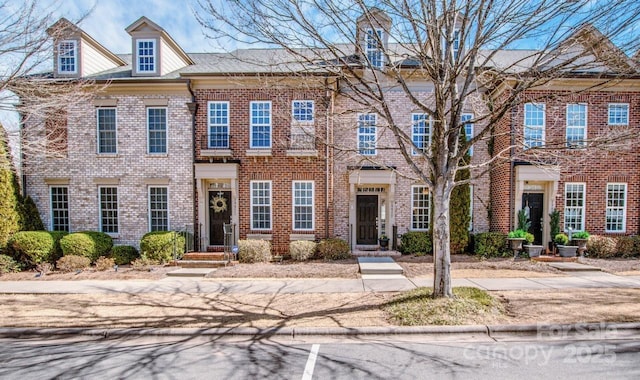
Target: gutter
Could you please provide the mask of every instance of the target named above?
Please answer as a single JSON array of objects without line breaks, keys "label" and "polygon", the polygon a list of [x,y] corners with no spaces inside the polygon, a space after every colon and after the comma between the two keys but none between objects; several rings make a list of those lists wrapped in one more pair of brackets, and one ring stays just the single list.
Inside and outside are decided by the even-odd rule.
[{"label": "gutter", "polygon": [[[192,87],[191,79],[186,79],[187,88],[191,96],[191,103],[186,104],[191,114],[192,124],[191,128],[192,136],[192,169],[191,173],[192,179],[192,199],[194,200],[193,207],[193,229],[194,239],[193,246],[194,250],[197,242],[197,249],[200,250],[200,241],[201,239],[199,225],[197,225],[197,202],[195,196],[197,192],[196,187],[197,185],[195,175],[196,149],[196,116],[197,108],[196,97]],[[196,235],[198,239],[195,239]]]}]

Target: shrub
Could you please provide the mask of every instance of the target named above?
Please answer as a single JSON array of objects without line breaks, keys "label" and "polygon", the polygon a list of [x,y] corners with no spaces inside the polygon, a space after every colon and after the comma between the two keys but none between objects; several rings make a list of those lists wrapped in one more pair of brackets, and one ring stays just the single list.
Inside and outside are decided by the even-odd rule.
[{"label": "shrub", "polygon": [[45,230],[45,228],[40,217],[36,204],[30,196],[26,196],[22,201],[20,206],[21,214],[21,220],[20,222],[22,231],[38,231]]},{"label": "shrub", "polygon": [[148,259],[162,263],[166,263],[174,259],[174,246],[176,251],[175,253],[177,258],[181,258],[185,251],[185,240],[183,236],[172,231],[154,231],[144,235],[141,240],[140,247],[141,255],[145,255]]},{"label": "shrub", "polygon": [[272,258],[271,251],[271,242],[264,240],[241,240],[238,242],[239,254],[239,261],[243,263],[269,262]]},{"label": "shrub", "polygon": [[105,271],[113,268],[115,264],[114,259],[109,257],[101,256],[96,261],[95,265],[97,270],[100,271]]},{"label": "shrub", "polygon": [[590,236],[590,234],[586,231],[579,231],[572,234],[572,239],[588,239]]},{"label": "shrub", "polygon": [[508,238],[511,239],[526,239],[526,236],[527,232],[526,231],[521,229],[516,229],[518,230],[510,231],[508,234]]},{"label": "shrub", "polygon": [[71,272],[84,269],[90,266],[90,259],[84,256],[74,255],[65,255],[56,262],[57,269],[63,272]]},{"label": "shrub", "polygon": [[349,246],[347,242],[341,239],[337,238],[328,238],[330,239],[325,239],[320,242],[317,247],[318,255],[321,258],[327,260],[340,260],[347,259],[351,258],[350,250]]},{"label": "shrub", "polygon": [[20,271],[20,267],[18,263],[11,257],[7,255],[1,254],[0,255],[0,274],[7,273],[11,273],[18,272]]},{"label": "shrub", "polygon": [[36,271],[37,271],[43,276],[44,276],[48,274],[52,271],[53,267],[54,266],[50,263],[48,262],[44,262],[37,265],[36,266]]},{"label": "shrub", "polygon": [[22,231],[14,234],[8,243],[8,250],[11,256],[16,260],[29,266],[33,266],[44,262],[55,261],[56,246],[54,237],[48,231]]},{"label": "shrub", "polygon": [[602,236],[592,235],[589,239],[587,243],[587,251],[589,256],[599,258],[606,258],[615,257],[616,249],[616,243],[614,239],[609,237]]},{"label": "shrub", "polygon": [[316,252],[317,246],[316,242],[310,241],[292,241],[289,245],[289,252],[293,260],[302,261],[308,260],[314,256]]},{"label": "shrub", "polygon": [[414,231],[409,231],[411,232],[404,233],[401,238],[401,243],[400,250],[402,254],[412,254],[419,255],[432,254],[433,248],[430,232]]},{"label": "shrub", "polygon": [[635,257],[640,256],[640,236],[635,235],[633,236],[621,236],[616,239],[616,249],[617,255],[626,258]]},{"label": "shrub", "polygon": [[53,251],[51,260],[49,262],[54,264],[57,260],[63,256],[63,252],[60,243],[61,239],[68,235],[69,233],[65,231],[49,231],[48,233],[51,235],[54,241],[54,251]]},{"label": "shrub", "polygon": [[569,243],[569,239],[567,235],[563,233],[558,233],[560,234],[556,234],[554,238],[554,242],[558,245],[566,245]]},{"label": "shrub", "polygon": [[134,260],[140,257],[140,255],[138,251],[135,247],[131,246],[114,246],[111,251],[110,256],[114,260],[115,264],[119,265],[123,265],[130,264]]},{"label": "shrub", "polygon": [[60,244],[64,256],[73,255],[89,257],[90,262],[94,262],[101,256],[106,256],[110,251],[113,245],[113,242],[111,237],[105,233],[93,231],[84,231],[70,234],[65,236],[60,240]]},{"label": "shrub", "polygon": [[479,233],[474,236],[474,252],[475,254],[484,258],[489,257],[503,257],[512,254],[506,248],[506,235],[498,232],[488,232],[484,233]]},{"label": "shrub", "polygon": [[143,253],[140,257],[131,262],[132,269],[136,271],[150,271],[152,265],[158,265],[158,261],[150,259],[145,255]]},{"label": "shrub", "polygon": [[535,236],[531,233],[530,232],[526,232],[525,237],[525,241],[530,245],[534,242],[535,238]]}]

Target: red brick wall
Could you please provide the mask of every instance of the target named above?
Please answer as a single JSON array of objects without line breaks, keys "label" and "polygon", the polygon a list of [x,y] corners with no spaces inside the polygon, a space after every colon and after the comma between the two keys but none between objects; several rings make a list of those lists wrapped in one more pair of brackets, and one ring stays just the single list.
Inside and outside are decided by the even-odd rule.
[{"label": "red brick wall", "polygon": [[494,125],[493,153],[494,156],[500,154],[502,158],[497,159],[492,166],[490,174],[491,178],[491,182],[490,202],[491,206],[490,221],[490,227],[491,231],[506,232],[510,230],[510,212],[513,183],[511,164],[509,160],[510,154],[509,148],[512,144],[510,131],[512,122],[512,113],[508,112],[504,118]]}]

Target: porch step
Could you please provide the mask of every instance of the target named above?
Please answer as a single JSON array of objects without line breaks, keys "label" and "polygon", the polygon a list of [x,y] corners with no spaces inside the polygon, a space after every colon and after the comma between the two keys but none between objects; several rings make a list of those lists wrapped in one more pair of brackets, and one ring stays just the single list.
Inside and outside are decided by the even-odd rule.
[{"label": "porch step", "polygon": [[352,251],[352,255],[356,257],[380,257],[397,256],[401,256],[401,253],[397,251],[391,250],[384,251],[376,250],[361,250],[357,248],[356,249]]},{"label": "porch step", "polygon": [[531,258],[532,261],[543,262],[577,262],[578,258],[576,257],[568,257],[550,256],[542,255],[540,256]]},{"label": "porch step", "polygon": [[175,265],[184,268],[210,268],[210,269],[214,268],[223,267],[231,264],[231,262],[227,260],[179,260],[175,262]]},{"label": "porch step", "polygon": [[204,277],[213,271],[215,271],[215,268],[182,268],[165,274],[169,277]]},{"label": "porch step", "polygon": [[207,252],[223,252],[224,250],[224,246],[207,246]]},{"label": "porch step", "polygon": [[588,265],[575,262],[560,262],[556,263],[552,263],[548,265],[562,271],[571,272],[600,272],[601,268]]},{"label": "porch step", "polygon": [[183,255],[183,260],[194,261],[218,261],[225,260],[225,256],[223,252],[190,252]]},{"label": "porch step", "polygon": [[403,268],[396,263],[391,257],[358,257],[358,262],[360,269],[360,273],[363,275],[403,275]]}]

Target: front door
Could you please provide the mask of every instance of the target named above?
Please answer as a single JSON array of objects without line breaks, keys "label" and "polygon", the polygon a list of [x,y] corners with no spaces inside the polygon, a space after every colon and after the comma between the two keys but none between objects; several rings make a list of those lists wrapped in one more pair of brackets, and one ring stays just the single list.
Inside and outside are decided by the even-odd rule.
[{"label": "front door", "polygon": [[528,232],[532,233],[534,236],[534,244],[538,245],[542,245],[542,231],[543,209],[543,193],[524,193],[523,195],[522,202],[523,208],[529,207],[529,219],[531,223],[530,228]]},{"label": "front door", "polygon": [[231,219],[231,191],[209,191],[209,246],[224,245],[224,234],[223,225],[226,223],[230,223]]},{"label": "front door", "polygon": [[373,245],[377,244],[377,226],[378,204],[378,195],[358,195],[356,204],[357,212],[356,218],[357,220],[356,229],[357,233],[356,240],[356,244],[369,245]]}]

